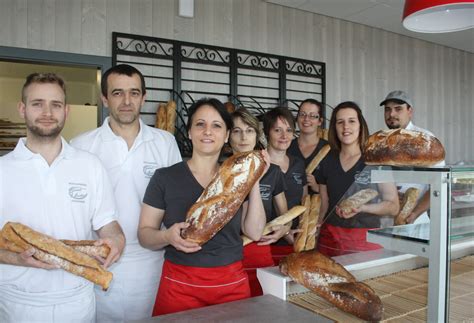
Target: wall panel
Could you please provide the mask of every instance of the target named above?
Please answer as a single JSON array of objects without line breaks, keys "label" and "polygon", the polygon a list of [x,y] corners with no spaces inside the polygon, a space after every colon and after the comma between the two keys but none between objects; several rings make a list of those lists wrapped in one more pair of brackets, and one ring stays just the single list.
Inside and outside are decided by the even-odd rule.
[{"label": "wall panel", "polygon": [[366,26],[268,3],[258,0],[195,0],[195,18],[178,17],[178,0],[0,0],[0,46],[19,47],[106,56],[111,56],[111,32],[115,31],[145,35],[276,54],[326,62],[327,71],[326,96],[327,103],[333,106],[342,101],[350,99],[358,102],[362,108],[372,131],[384,127],[383,114],[378,104],[391,89],[402,89],[408,91],[415,102],[415,120],[417,124],[434,132],[446,146],[449,163],[461,160],[474,160],[474,133],[472,129],[474,97],[474,54],[453,49]]}]

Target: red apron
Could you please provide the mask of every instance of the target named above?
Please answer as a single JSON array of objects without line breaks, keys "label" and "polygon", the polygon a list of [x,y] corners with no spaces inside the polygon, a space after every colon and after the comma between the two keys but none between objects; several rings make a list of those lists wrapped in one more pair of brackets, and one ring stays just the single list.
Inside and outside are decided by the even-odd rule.
[{"label": "red apron", "polygon": [[269,245],[262,246],[258,246],[256,242],[253,242],[243,247],[243,265],[246,272],[249,278],[249,282],[251,294],[252,297],[263,295],[263,291],[259,282],[256,275],[256,268],[262,268],[274,266],[272,258],[271,250]]},{"label": "red apron", "polygon": [[247,275],[243,269],[241,261],[236,262],[229,265],[209,268],[178,265],[166,260],[164,261],[162,274],[153,312],[153,316],[161,315],[217,304],[248,298],[250,297],[250,292]]},{"label": "red apron", "polygon": [[334,226],[330,224],[324,224],[321,229],[317,246],[318,251],[325,255],[330,257],[370,250],[380,249],[383,246],[372,243],[366,241],[367,232],[371,228],[347,228]]},{"label": "red apron", "polygon": [[273,260],[275,264],[275,265],[279,265],[280,261],[285,257],[290,254],[294,252],[293,245],[271,245],[271,251]]}]

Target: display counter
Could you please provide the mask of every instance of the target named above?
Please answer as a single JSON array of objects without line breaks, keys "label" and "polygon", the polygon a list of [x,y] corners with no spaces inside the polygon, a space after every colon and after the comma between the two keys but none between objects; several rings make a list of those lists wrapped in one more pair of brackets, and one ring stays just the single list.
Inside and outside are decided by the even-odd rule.
[{"label": "display counter", "polygon": [[[384,304],[385,309],[384,320],[420,320],[434,322],[455,320],[468,321],[474,319],[474,309],[470,304],[474,295],[474,186],[474,167],[412,168],[369,167],[369,183],[394,183],[395,185],[413,183],[430,188],[430,222],[391,227],[368,231],[368,241],[382,245],[384,249],[356,253],[332,258],[347,269],[360,281],[364,281],[376,291]],[[262,269],[258,269],[257,274],[265,294],[270,294],[331,318],[342,321],[350,319],[357,321],[355,317],[346,315],[279,272],[277,267]]]}]

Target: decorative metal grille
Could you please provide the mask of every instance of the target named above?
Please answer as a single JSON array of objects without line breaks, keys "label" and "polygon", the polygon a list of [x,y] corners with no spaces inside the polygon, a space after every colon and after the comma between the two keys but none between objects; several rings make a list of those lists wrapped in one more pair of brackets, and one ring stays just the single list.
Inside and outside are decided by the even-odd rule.
[{"label": "decorative metal grille", "polygon": [[214,97],[224,102],[231,101],[237,106],[244,106],[257,116],[278,105],[288,106],[295,113],[300,102],[307,98],[315,98],[325,104],[325,63],[275,55],[159,38],[114,32],[112,46],[113,65],[124,63],[133,65],[145,75],[147,89],[147,101],[141,113],[142,118],[146,124],[155,125],[156,110],[159,103],[164,103],[171,99],[176,100],[178,114],[176,128],[176,138],[183,157],[189,157],[193,148],[187,137],[185,127],[188,109],[193,102],[202,97]]}]

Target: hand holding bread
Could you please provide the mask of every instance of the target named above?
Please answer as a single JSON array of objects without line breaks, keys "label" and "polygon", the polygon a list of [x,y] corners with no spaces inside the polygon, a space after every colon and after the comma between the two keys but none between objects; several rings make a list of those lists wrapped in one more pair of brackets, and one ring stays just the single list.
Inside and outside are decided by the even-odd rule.
[{"label": "hand holding bread", "polygon": [[378,191],[371,189],[364,189],[357,192],[348,198],[347,198],[340,202],[336,208],[338,215],[344,218],[349,218],[359,212],[361,207],[373,199],[378,196]]},{"label": "hand holding bread", "polygon": [[[60,268],[89,280],[94,283],[100,285],[105,290],[107,289],[113,276],[111,272],[105,270],[101,264],[95,259],[58,240],[32,229],[25,225],[19,223],[7,222],[1,230],[0,248],[21,254],[22,258],[32,256],[36,259],[42,262],[50,265],[54,268]],[[88,248],[99,254],[100,250],[94,250],[93,245]]]}]

